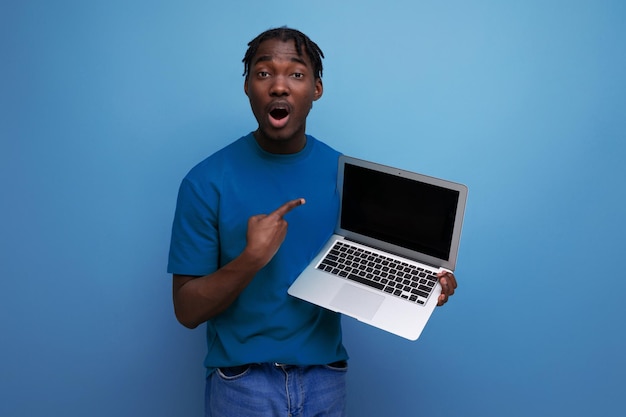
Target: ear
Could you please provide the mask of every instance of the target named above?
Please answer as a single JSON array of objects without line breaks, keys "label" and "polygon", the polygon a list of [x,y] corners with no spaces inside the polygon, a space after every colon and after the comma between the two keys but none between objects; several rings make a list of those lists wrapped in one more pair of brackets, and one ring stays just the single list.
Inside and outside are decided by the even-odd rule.
[{"label": "ear", "polygon": [[321,78],[317,78],[315,81],[315,89],[313,101],[317,101],[318,99],[322,97],[323,93],[323,83]]},{"label": "ear", "polygon": [[244,92],[247,97],[248,95],[248,78],[247,75],[244,81]]}]

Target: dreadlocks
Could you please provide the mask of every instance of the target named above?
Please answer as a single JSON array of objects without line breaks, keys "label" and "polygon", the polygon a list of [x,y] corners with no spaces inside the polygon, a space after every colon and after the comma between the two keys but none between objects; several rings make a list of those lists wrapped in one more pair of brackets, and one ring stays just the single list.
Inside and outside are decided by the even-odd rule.
[{"label": "dreadlocks", "polygon": [[297,53],[301,56],[303,47],[311,62],[314,70],[315,78],[321,78],[323,71],[322,59],[324,55],[319,46],[303,33],[297,30],[286,27],[282,27],[268,30],[262,33],[248,43],[248,49],[242,61],[244,64],[244,71],[243,75],[247,76],[249,72],[251,61],[261,43],[267,40],[274,39],[279,39],[285,42],[290,40],[294,40]]}]

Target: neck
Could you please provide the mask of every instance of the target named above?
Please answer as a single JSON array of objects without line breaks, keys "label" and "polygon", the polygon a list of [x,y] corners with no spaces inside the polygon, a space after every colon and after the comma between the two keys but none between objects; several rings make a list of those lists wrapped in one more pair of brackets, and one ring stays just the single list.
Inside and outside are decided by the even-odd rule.
[{"label": "neck", "polygon": [[261,148],[267,152],[275,154],[294,154],[299,152],[305,148],[307,140],[304,133],[298,135],[290,138],[270,138],[261,131],[258,128],[253,134],[255,139]]}]

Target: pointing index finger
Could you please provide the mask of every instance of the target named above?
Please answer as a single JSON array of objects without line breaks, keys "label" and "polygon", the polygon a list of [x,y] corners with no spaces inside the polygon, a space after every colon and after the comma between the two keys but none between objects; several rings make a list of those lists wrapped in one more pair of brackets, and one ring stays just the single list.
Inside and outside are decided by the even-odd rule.
[{"label": "pointing index finger", "polygon": [[287,202],[281,206],[272,213],[270,214],[278,216],[281,218],[284,216],[293,209],[301,205],[305,204],[305,199],[303,198],[297,198],[299,199],[292,200]]}]

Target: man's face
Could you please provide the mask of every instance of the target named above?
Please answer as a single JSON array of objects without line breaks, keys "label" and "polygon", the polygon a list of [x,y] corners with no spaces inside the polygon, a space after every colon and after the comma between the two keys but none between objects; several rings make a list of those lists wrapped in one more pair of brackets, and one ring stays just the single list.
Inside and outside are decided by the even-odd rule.
[{"label": "man's face", "polygon": [[244,85],[244,90],[250,101],[251,107],[259,126],[255,133],[255,137],[260,146],[268,152],[277,153],[294,153],[300,151],[306,143],[305,133],[306,119],[314,101],[321,97],[323,90],[321,79],[316,79],[311,61],[307,54],[298,55],[293,41],[284,42],[278,39],[271,39],[261,43],[255,55],[251,60],[249,72]]}]

